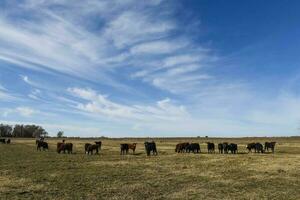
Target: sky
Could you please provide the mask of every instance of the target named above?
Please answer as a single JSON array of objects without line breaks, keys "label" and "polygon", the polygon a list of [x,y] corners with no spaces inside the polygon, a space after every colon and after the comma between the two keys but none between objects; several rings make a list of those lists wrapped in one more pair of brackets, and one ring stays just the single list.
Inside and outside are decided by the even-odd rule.
[{"label": "sky", "polygon": [[251,0],[246,1],[234,0],[227,1],[223,0],[86,0],[0,0],[0,122],[7,124],[34,124],[41,125],[53,136],[62,129],[66,136],[147,137],[209,136],[214,137],[278,136],[299,135],[300,121],[300,0]]}]

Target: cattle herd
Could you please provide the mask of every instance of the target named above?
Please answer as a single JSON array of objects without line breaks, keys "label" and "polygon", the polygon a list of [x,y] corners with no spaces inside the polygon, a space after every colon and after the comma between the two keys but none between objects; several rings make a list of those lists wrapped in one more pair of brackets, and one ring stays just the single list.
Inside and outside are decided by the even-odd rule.
[{"label": "cattle herd", "polygon": [[[246,147],[249,153],[254,151],[256,153],[262,153],[269,152],[270,149],[272,153],[274,153],[275,147],[276,142],[265,142],[264,146],[260,143],[249,143]],[[201,153],[201,151],[199,143],[191,143],[185,142],[183,143],[178,143],[175,148],[175,152],[180,153]],[[225,142],[217,144],[219,154],[227,154],[229,153],[234,154],[238,154],[238,144]],[[101,149],[102,141],[95,141],[95,144],[87,143],[84,146],[85,154],[93,155],[93,153],[98,154]],[[63,140],[57,143],[57,152],[59,153],[63,152],[69,154],[73,152],[73,143],[67,143]],[[123,155],[130,153],[129,152],[130,149],[134,155],[136,149],[137,143],[121,143],[120,146],[120,154]],[[153,141],[144,143],[145,149],[147,156],[154,155],[158,155],[155,141]],[[48,143],[46,143],[43,138],[36,140],[36,147],[38,151],[45,150],[49,149]],[[211,142],[207,142],[207,154],[215,153],[215,144]],[[5,139],[0,139],[0,142],[5,143],[11,143],[9,138],[6,142]]]},{"label": "cattle herd", "polygon": [[[275,146],[276,142],[265,142],[265,144],[257,143],[251,143],[247,144],[246,148],[249,154],[251,152],[259,153],[263,153],[271,151],[273,154],[275,150]],[[183,143],[178,143],[175,148],[175,152],[180,153],[201,153],[201,151],[199,143],[191,143],[185,142]],[[227,154],[229,153],[234,154],[238,153],[238,144],[225,142],[217,145],[219,154]],[[101,149],[102,141],[95,141],[95,144],[87,143],[84,146],[85,154],[93,155],[93,153],[98,154]],[[59,153],[63,152],[69,154],[73,152],[73,143],[67,143],[63,140],[57,143],[57,152]],[[130,149],[134,155],[136,149],[137,143],[121,143],[120,146],[120,154],[123,155],[128,154]],[[145,142],[144,144],[146,153],[149,157],[152,152],[152,155],[158,155],[155,141]],[[49,149],[48,143],[44,141],[44,137],[36,140],[36,149],[40,151],[44,149],[44,151]],[[207,154],[215,153],[215,144],[211,142],[207,142]],[[0,139],[0,143],[7,144],[11,143],[11,139]]]}]

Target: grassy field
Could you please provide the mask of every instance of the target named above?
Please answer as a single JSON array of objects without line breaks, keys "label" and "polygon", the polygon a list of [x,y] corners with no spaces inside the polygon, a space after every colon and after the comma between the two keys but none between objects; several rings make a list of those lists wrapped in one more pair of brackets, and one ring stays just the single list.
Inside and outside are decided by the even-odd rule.
[{"label": "grassy field", "polygon": [[[84,154],[83,145],[87,142],[91,142],[95,140],[73,139],[66,140],[75,144],[74,154],[56,154],[55,147],[57,140],[49,139],[50,148],[49,152],[36,152],[34,140],[24,139],[13,139],[11,145],[0,144],[0,199],[7,199],[205,199],[300,199],[300,138],[267,138],[213,139],[156,139],[159,156],[146,157],[143,144],[144,139],[102,140],[102,149],[100,155],[89,156]],[[206,141],[211,141],[216,143],[225,141],[239,143],[239,155],[206,154]],[[275,154],[262,154],[246,153],[245,144],[254,141],[264,142],[269,141],[277,141]],[[174,153],[175,144],[182,141],[200,142],[202,154],[178,154]],[[136,155],[121,156],[119,152],[119,144],[125,142],[138,142]]]}]

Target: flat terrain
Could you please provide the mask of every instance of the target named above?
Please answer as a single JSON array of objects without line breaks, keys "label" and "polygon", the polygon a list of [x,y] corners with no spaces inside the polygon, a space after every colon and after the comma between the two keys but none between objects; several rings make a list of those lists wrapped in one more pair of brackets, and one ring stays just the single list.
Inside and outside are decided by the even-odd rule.
[{"label": "flat terrain", "polygon": [[[178,139],[156,139],[159,156],[146,157],[143,144],[144,139],[102,140],[102,149],[100,155],[89,156],[84,154],[83,145],[87,142],[91,142],[95,140],[73,139],[66,140],[75,144],[73,155],[55,153],[56,139],[45,139],[50,145],[50,150],[46,152],[37,152],[35,148],[35,141],[27,139],[12,139],[12,145],[0,144],[0,199],[300,199],[300,138],[257,138],[219,139],[182,138]],[[210,141],[215,143],[222,142],[236,142],[239,146],[239,155],[207,154],[205,141]],[[269,153],[264,154],[246,153],[245,144],[253,142],[277,141],[275,154]],[[177,142],[200,142],[202,154],[178,154],[173,151]],[[138,142],[136,155],[131,154],[122,157],[119,152],[119,144],[126,142]]]}]

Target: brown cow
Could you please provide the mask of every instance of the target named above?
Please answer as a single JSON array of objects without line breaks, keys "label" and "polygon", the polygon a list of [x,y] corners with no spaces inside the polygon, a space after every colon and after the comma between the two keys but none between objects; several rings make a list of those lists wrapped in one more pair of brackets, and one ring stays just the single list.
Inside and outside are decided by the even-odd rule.
[{"label": "brown cow", "polygon": [[[57,145],[57,152],[60,153],[59,150],[64,143],[62,142],[58,142]],[[38,143],[38,142],[37,141],[37,143]]]},{"label": "brown cow", "polygon": [[137,143],[131,143],[133,144],[128,144],[128,149],[132,149],[134,155],[135,152]]},{"label": "brown cow", "polygon": [[133,151],[133,155],[135,152],[135,151],[137,143],[127,144],[129,143],[122,143],[124,144],[120,144],[121,156],[123,153],[123,155],[128,153],[129,149],[132,149]]},{"label": "brown cow", "polygon": [[65,153],[66,150],[68,154],[72,153],[73,148],[73,144],[71,143],[63,143],[59,142],[58,144],[57,142],[57,152],[60,153],[62,151]]}]

